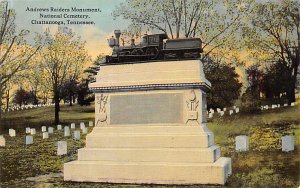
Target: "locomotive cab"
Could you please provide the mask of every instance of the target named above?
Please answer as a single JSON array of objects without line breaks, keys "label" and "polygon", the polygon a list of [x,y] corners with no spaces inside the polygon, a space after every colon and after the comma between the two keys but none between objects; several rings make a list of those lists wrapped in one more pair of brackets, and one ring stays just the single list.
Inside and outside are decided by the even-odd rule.
[{"label": "locomotive cab", "polygon": [[109,46],[113,49],[112,56],[106,56],[106,63],[117,63],[128,62],[143,61],[156,60],[163,59],[161,60],[176,59],[195,59],[199,58],[202,51],[202,42],[200,38],[190,38],[168,39],[167,34],[160,34],[144,35],[140,44],[135,45],[132,38],[131,45],[125,46],[120,46],[119,42],[121,33],[120,30],[114,30],[115,38],[108,39]]}]

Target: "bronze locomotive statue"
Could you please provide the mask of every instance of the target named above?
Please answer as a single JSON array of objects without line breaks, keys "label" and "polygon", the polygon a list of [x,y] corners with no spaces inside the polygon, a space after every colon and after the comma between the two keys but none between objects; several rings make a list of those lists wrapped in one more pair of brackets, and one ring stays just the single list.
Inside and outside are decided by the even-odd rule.
[{"label": "bronze locomotive statue", "polygon": [[112,55],[105,58],[105,63],[116,63],[131,62],[142,61],[163,60],[186,59],[195,59],[199,58],[202,51],[202,42],[200,38],[188,38],[172,39],[168,39],[168,36],[165,34],[159,34],[147,35],[143,36],[141,44],[135,45],[133,38],[130,45],[126,46],[120,46],[119,40],[121,33],[119,29],[114,31],[116,38],[112,37],[113,38],[108,39],[109,45],[113,50]]}]

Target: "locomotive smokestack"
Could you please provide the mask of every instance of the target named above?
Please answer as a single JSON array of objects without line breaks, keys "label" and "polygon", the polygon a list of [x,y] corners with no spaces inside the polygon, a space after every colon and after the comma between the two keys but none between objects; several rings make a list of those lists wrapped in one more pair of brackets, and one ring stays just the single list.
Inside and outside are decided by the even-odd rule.
[{"label": "locomotive smokestack", "polygon": [[114,32],[116,39],[116,46],[119,46],[120,43],[119,43],[121,32],[120,30],[115,30]]}]

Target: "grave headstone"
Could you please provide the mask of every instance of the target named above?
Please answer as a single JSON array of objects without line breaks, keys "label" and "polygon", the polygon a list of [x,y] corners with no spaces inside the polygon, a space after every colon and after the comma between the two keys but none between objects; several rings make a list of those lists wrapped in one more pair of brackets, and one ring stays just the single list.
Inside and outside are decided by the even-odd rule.
[{"label": "grave headstone", "polygon": [[48,139],[49,137],[49,133],[47,132],[43,132],[43,139]]},{"label": "grave headstone", "polygon": [[227,109],[228,108],[223,108],[224,113]]},{"label": "grave headstone", "polygon": [[289,104],[284,104],[284,107],[287,107],[288,105]]},{"label": "grave headstone", "polygon": [[67,142],[65,141],[58,141],[57,144],[57,155],[63,155],[67,154]]},{"label": "grave headstone", "polygon": [[213,117],[213,113],[209,113],[209,118],[212,118]]},{"label": "grave headstone", "polygon": [[295,106],[295,103],[293,102],[292,101],[291,106]]},{"label": "grave headstone", "polygon": [[53,133],[54,129],[53,127],[48,127],[48,133],[51,134]]},{"label": "grave headstone", "polygon": [[78,131],[74,131],[74,140],[80,140],[80,131],[76,130]]},{"label": "grave headstone", "polygon": [[220,116],[223,116],[224,115],[224,111],[220,111]]},{"label": "grave headstone", "polygon": [[47,131],[47,127],[46,126],[42,126],[42,132],[46,132]]},{"label": "grave headstone", "polygon": [[80,129],[82,130],[85,126],[84,122],[80,122]]},{"label": "grave headstone", "polygon": [[1,136],[0,134],[0,146],[1,146],[5,147],[6,141],[5,143],[5,139],[2,134]]},{"label": "grave headstone", "polygon": [[281,105],[279,104],[277,104],[277,106],[279,109]]},{"label": "grave headstone", "polygon": [[57,130],[62,130],[62,125],[57,125]]},{"label": "grave headstone", "polygon": [[31,131],[30,127],[26,127],[26,134],[27,134],[31,133]]},{"label": "grave headstone", "polygon": [[230,110],[229,113],[229,115],[232,115],[233,114],[233,110]]},{"label": "grave headstone", "polygon": [[15,137],[16,135],[16,131],[13,129],[9,129],[9,133],[10,137]]},{"label": "grave headstone", "polygon": [[31,128],[30,131],[31,135],[37,134],[36,133],[36,129],[35,128]]},{"label": "grave headstone", "polygon": [[33,144],[33,136],[29,135],[26,136],[26,142],[25,140],[26,145]]},{"label": "grave headstone", "polygon": [[239,113],[239,108],[237,108],[235,109],[236,113]]},{"label": "grave headstone", "polygon": [[282,151],[286,152],[293,151],[294,149],[294,136],[292,136],[288,135],[290,136],[285,136],[281,137],[282,145]]},{"label": "grave headstone", "polygon": [[65,126],[64,129],[64,135],[65,137],[69,137],[70,135],[70,130],[68,126]]},{"label": "grave headstone", "polygon": [[71,123],[71,129],[75,129],[76,128],[75,123]]},{"label": "grave headstone", "polygon": [[89,127],[92,127],[93,125],[93,121],[89,121]]},{"label": "grave headstone", "polygon": [[268,106],[267,104],[265,107],[265,108],[267,111],[269,107]]},{"label": "grave headstone", "polygon": [[88,129],[85,127],[82,129],[82,134],[87,134]]},{"label": "grave headstone", "polygon": [[236,109],[236,106],[233,106],[233,109]]},{"label": "grave headstone", "polygon": [[244,135],[239,135],[241,136],[236,136],[235,141],[235,151],[248,151],[249,149],[249,147],[248,136]]},{"label": "grave headstone", "polygon": [[217,108],[217,112],[220,113],[221,109],[219,108]]}]

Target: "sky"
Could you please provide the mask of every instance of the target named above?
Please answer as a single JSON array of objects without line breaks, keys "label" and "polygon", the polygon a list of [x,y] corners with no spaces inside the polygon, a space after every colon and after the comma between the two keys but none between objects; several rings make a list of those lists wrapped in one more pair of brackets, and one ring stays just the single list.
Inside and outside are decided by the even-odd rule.
[{"label": "sky", "polygon": [[[55,15],[64,14],[63,12],[39,11],[41,12],[31,11],[25,11],[29,8],[46,8],[50,9],[51,7],[56,8],[65,8],[71,9],[73,6],[80,9],[85,8],[99,8],[102,12],[90,13],[86,13],[70,12],[67,14],[78,15],[76,14],[87,15],[91,18],[87,19],[90,21],[94,21],[95,24],[89,25],[63,25],[69,28],[84,40],[86,41],[86,47],[89,53],[92,57],[94,59],[101,53],[109,54],[111,51],[107,43],[107,39],[112,36],[114,29],[119,29],[123,30],[129,25],[129,21],[119,18],[115,20],[111,14],[115,7],[126,0],[9,0],[9,6],[16,11],[16,22],[17,30],[25,29],[30,31],[30,34],[26,38],[29,42],[34,40],[35,33],[42,33],[48,28],[53,32],[57,31],[58,25],[43,25],[31,24],[32,20],[56,20],[54,19],[41,19],[40,16],[41,13],[47,15],[51,14]],[[84,20],[82,19],[72,19],[75,20]],[[63,18],[64,22],[67,20]]]}]

